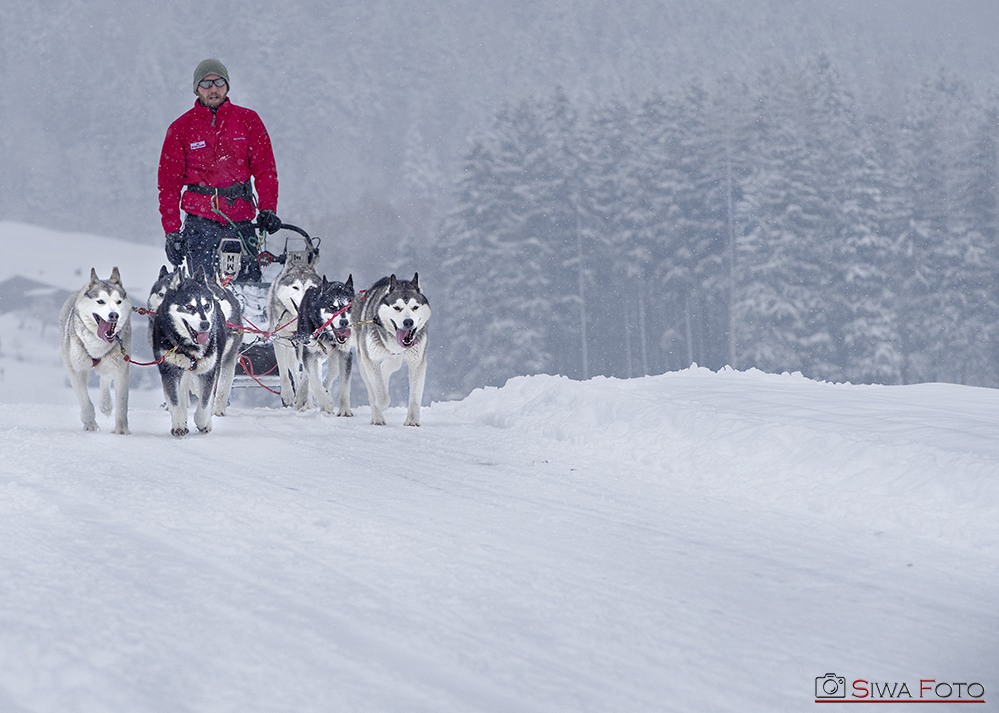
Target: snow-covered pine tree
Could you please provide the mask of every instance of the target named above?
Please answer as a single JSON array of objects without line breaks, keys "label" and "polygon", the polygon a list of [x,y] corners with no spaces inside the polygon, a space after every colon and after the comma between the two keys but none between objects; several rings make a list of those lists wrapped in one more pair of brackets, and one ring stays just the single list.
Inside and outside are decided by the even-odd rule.
[{"label": "snow-covered pine tree", "polygon": [[999,310],[996,298],[997,253],[996,236],[997,211],[996,140],[995,114],[973,98],[969,90],[956,82],[952,90],[957,100],[944,105],[946,116],[944,141],[949,157],[947,188],[948,202],[946,232],[931,248],[931,259],[936,267],[937,283],[931,308],[943,318],[939,323],[944,330],[934,350],[937,371],[948,381],[974,385],[994,384],[999,375],[995,361],[997,315]]},{"label": "snow-covered pine tree", "polygon": [[954,321],[961,317],[945,305],[944,288],[948,247],[946,243],[951,230],[952,193],[955,188],[953,171],[955,143],[948,127],[952,103],[966,101],[965,89],[945,72],[941,72],[908,95],[899,140],[899,175],[904,182],[900,193],[904,195],[905,225],[900,237],[901,265],[900,307],[903,343],[906,356],[905,382],[934,381],[953,381],[956,377],[947,361],[948,341],[953,335]]},{"label": "snow-covered pine tree", "polygon": [[633,110],[622,102],[612,101],[598,106],[581,131],[580,143],[588,168],[584,176],[586,216],[582,222],[587,242],[593,249],[587,267],[597,288],[588,312],[594,344],[603,345],[599,353],[589,352],[596,373],[629,377],[646,374],[647,358],[643,358],[639,310],[643,302],[639,294],[647,274],[647,266],[643,266],[634,240],[635,232],[630,209],[636,200],[638,192],[632,181],[631,166],[634,160]]},{"label": "snow-covered pine tree", "polygon": [[678,224],[681,210],[676,198],[681,195],[684,179],[679,162],[681,129],[679,113],[675,101],[662,95],[655,95],[641,105],[635,125],[637,131],[634,167],[632,173],[639,198],[631,211],[635,232],[635,253],[648,261],[647,288],[644,292],[644,323],[649,349],[649,368],[652,372],[689,366],[683,303],[677,303],[677,292],[667,288],[669,270],[682,246]]},{"label": "snow-covered pine tree", "polygon": [[819,55],[806,72],[806,122],[811,154],[821,160],[821,193],[824,204],[824,218],[819,227],[820,262],[827,267],[822,286],[821,320],[833,340],[817,343],[822,347],[812,354],[809,370],[812,376],[834,380],[846,379],[857,382],[899,383],[902,364],[895,299],[889,280],[894,263],[890,237],[884,232],[882,206],[886,178],[871,139],[856,116],[855,99],[827,56]]},{"label": "snow-covered pine tree", "polygon": [[822,289],[827,266],[822,263],[819,228],[826,214],[816,169],[818,161],[810,152],[801,110],[802,98],[799,86],[790,86],[793,75],[772,70],[762,74],[753,99],[755,128],[750,151],[756,169],[743,183],[743,195],[738,207],[739,220],[746,232],[738,238],[737,337],[740,367],[754,366],[770,372],[805,370],[811,365],[810,356],[832,339],[815,318],[823,308]]},{"label": "snow-covered pine tree", "polygon": [[718,118],[712,113],[713,105],[707,92],[699,82],[692,82],[684,87],[678,97],[679,127],[680,131],[676,158],[681,179],[675,201],[679,207],[676,223],[680,244],[666,275],[672,277],[678,304],[683,306],[688,360],[712,368],[721,368],[726,362],[728,320],[726,295],[727,281],[727,199],[719,190],[726,183],[725,146]]},{"label": "snow-covered pine tree", "polygon": [[533,103],[525,101],[500,113],[490,134],[478,141],[466,157],[459,187],[456,207],[449,217],[438,251],[445,280],[445,321],[449,322],[448,343],[455,391],[465,393],[480,385],[500,385],[517,374],[545,372],[552,362],[547,336],[552,314],[548,300],[550,279],[547,267],[551,262],[550,245],[542,238],[547,217],[538,208],[534,193],[537,185],[536,175],[543,170],[543,138],[540,115]]},{"label": "snow-covered pine tree", "polygon": [[592,231],[588,230],[589,215],[585,203],[585,174],[587,170],[580,146],[578,112],[563,89],[557,88],[552,97],[539,105],[542,119],[542,149],[530,175],[537,237],[545,242],[546,250],[551,259],[548,265],[549,292],[547,296],[555,310],[549,323],[549,350],[555,359],[552,365],[554,372],[584,379],[589,377],[586,290],[591,281],[588,258],[592,259]]}]

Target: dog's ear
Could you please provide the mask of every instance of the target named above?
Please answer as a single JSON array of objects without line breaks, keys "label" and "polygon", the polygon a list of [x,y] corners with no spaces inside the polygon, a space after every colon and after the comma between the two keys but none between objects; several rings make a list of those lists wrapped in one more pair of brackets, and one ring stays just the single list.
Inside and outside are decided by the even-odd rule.
[{"label": "dog's ear", "polygon": [[353,286],[352,275],[351,273],[348,277],[346,282],[344,283],[346,287],[353,291]]},{"label": "dog's ear", "polygon": [[165,265],[161,265],[161,268],[159,272],[158,280],[162,279],[170,273]]},{"label": "dog's ear", "polygon": [[330,284],[327,279],[325,275],[322,276],[322,281],[321,292],[325,292],[328,288]]},{"label": "dog's ear", "polygon": [[168,290],[174,290],[178,289],[182,279],[182,272],[179,268],[174,271],[173,275],[168,285]]},{"label": "dog's ear", "polygon": [[390,275],[389,292],[391,292],[395,290],[397,286],[397,279],[395,274]]},{"label": "dog's ear", "polygon": [[114,266],[109,281],[120,286],[121,284],[121,280],[119,270],[117,266]]},{"label": "dog's ear", "polygon": [[207,286],[208,284],[207,276],[203,265],[199,265],[196,272],[195,271],[194,280],[198,283]]},{"label": "dog's ear", "polygon": [[96,272],[95,268],[92,267],[90,277],[90,281],[89,286],[94,285],[99,279]]},{"label": "dog's ear", "polygon": [[414,271],[414,276],[412,280],[411,279],[411,283],[414,289],[419,290],[419,280],[418,273]]}]

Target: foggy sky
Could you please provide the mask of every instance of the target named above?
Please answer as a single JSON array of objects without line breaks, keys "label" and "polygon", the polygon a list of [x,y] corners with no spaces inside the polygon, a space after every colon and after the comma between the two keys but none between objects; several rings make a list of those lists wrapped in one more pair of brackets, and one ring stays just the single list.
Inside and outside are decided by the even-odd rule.
[{"label": "foggy sky", "polygon": [[281,210],[324,231],[335,223],[374,241],[378,232],[405,230],[404,204],[412,200],[405,162],[439,167],[441,184],[451,179],[471,136],[491,120],[503,101],[550,92],[559,84],[576,96],[659,91],[698,73],[705,82],[745,69],[750,80],[755,57],[783,55],[788,62],[806,62],[813,51],[829,51],[855,84],[890,101],[892,79],[904,75],[911,81],[941,63],[984,92],[993,88],[999,67],[999,3],[988,0],[757,0],[743,3],[574,0],[410,3],[300,0],[277,5],[257,0],[223,1],[209,6],[190,0],[120,3],[55,0],[21,3],[4,2],[0,70],[0,148],[8,175],[0,177],[0,217],[61,229],[91,231],[144,242],[161,240],[155,193],[155,165],[166,126],[193,103],[190,75],[199,60],[219,56],[230,68],[233,101],[258,110],[271,131],[282,181]]}]

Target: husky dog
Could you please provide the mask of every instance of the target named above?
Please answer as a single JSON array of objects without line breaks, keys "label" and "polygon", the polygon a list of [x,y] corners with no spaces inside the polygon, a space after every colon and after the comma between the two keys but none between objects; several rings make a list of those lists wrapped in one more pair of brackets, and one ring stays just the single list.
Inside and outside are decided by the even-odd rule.
[{"label": "husky dog", "polygon": [[428,321],[431,315],[429,303],[419,286],[417,273],[411,281],[397,280],[394,274],[380,280],[367,290],[361,302],[356,302],[352,311],[354,322],[359,324],[356,337],[356,345],[360,372],[367,390],[372,413],[371,424],[385,425],[382,411],[389,406],[390,398],[388,388],[389,377],[405,362],[408,366],[409,384],[409,403],[405,425],[420,426],[420,409],[426,373],[426,355],[428,335]]},{"label": "husky dog", "polygon": [[[340,388],[338,416],[353,416],[350,406],[350,381],[352,366],[350,317],[349,310],[354,298],[352,274],[345,283],[328,281],[323,276],[321,285],[310,287],[301,301],[296,335],[296,344],[300,381],[296,389],[296,409],[308,408],[310,399],[309,390],[311,384],[317,402],[325,413],[334,413],[334,406],[330,391],[334,379],[339,376]],[[321,367],[329,359],[325,383],[321,378]]]},{"label": "husky dog", "polygon": [[[217,279],[208,283],[221,308],[225,323],[226,339],[215,396],[213,412],[213,416],[225,416],[242,342],[242,315],[241,306],[235,295]],[[161,266],[159,275],[151,290],[147,303],[147,311],[155,313],[173,283],[179,285],[180,277],[174,277],[180,268],[170,271],[165,266]],[[154,320],[150,318],[148,328],[151,346]]]},{"label": "husky dog", "polygon": [[80,415],[86,431],[98,431],[94,407],[89,395],[87,385],[89,369],[93,369],[100,378],[100,410],[106,416],[110,416],[112,409],[110,388],[113,381],[115,393],[115,425],[113,434],[129,434],[127,415],[130,366],[124,355],[131,349],[131,303],[122,285],[118,268],[114,267],[109,280],[100,280],[92,267],[89,284],[66,300],[60,315],[61,355],[80,404]]},{"label": "husky dog", "polygon": [[179,267],[171,271],[164,265],[161,268],[157,279],[152,286],[149,297],[147,301],[147,309],[155,313],[168,290],[173,279]]},{"label": "husky dog", "polygon": [[282,403],[286,406],[292,405],[295,397],[295,381],[300,375],[291,371],[297,366],[296,349],[289,341],[296,332],[300,305],[309,287],[320,286],[320,277],[310,263],[288,264],[272,283],[268,294],[267,311],[270,330],[280,338],[274,342],[274,352],[279,371]]},{"label": "husky dog", "polygon": [[222,311],[225,339],[225,343],[214,402],[213,416],[225,416],[243,338],[242,308],[235,294],[221,283],[217,278],[208,283]]},{"label": "husky dog", "polygon": [[[153,332],[154,316],[176,276],[180,268],[176,268],[172,271],[168,270],[166,266],[161,266],[157,280],[154,283],[150,291],[146,306],[147,312],[151,313],[149,316],[147,334],[149,343],[152,348],[153,342]],[[178,283],[180,278],[176,277]]]},{"label": "husky dog", "polygon": [[212,401],[219,374],[226,337],[222,312],[203,269],[199,268],[194,278],[182,278],[180,271],[174,275],[153,319],[152,344],[154,356],[157,360],[165,397],[172,422],[171,432],[176,438],[188,434],[187,415],[191,391],[195,393],[198,400],[194,416],[195,424],[202,433],[211,431]]}]

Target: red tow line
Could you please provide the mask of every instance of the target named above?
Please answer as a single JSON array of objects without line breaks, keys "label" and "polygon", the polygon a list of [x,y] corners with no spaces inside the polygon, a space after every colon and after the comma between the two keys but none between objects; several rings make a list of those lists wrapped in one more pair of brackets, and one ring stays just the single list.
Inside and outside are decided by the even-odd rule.
[{"label": "red tow line", "polygon": [[[280,392],[274,390],[262,383],[258,377],[253,371],[251,360],[244,355],[246,354],[240,354],[239,359],[239,363],[245,374],[249,376],[262,388],[276,395],[280,396]],[[265,376],[271,373],[277,367],[276,363],[275,366],[260,376]]]}]

